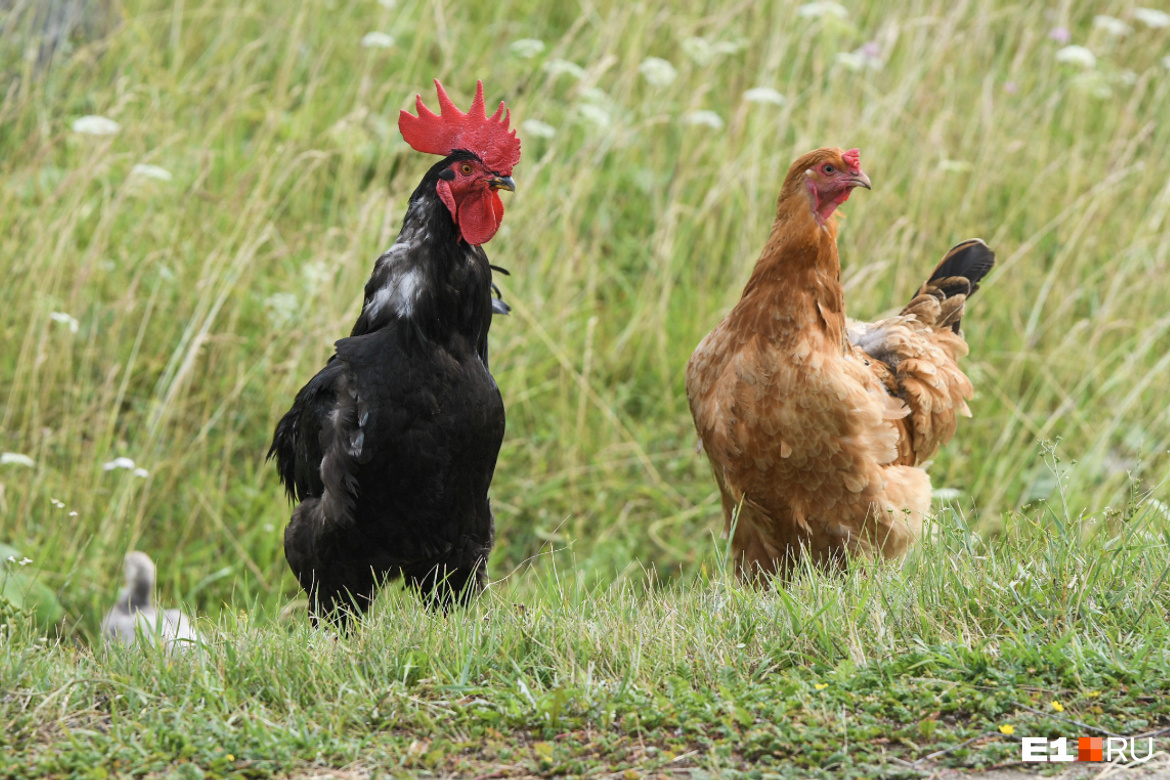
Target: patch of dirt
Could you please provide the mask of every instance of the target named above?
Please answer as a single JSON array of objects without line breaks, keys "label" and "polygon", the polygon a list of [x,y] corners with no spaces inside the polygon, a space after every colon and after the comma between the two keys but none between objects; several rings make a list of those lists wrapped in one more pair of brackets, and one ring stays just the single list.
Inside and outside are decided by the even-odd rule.
[{"label": "patch of dirt", "polygon": [[958,780],[970,778],[981,780],[1032,780],[1039,777],[1045,777],[1057,780],[1170,780],[1170,754],[1158,752],[1150,761],[1138,764],[1105,764],[1073,763],[1067,769],[1056,774],[1041,774],[1046,765],[1037,764],[1035,769],[1009,768],[967,772],[947,769],[928,775],[931,780]]}]

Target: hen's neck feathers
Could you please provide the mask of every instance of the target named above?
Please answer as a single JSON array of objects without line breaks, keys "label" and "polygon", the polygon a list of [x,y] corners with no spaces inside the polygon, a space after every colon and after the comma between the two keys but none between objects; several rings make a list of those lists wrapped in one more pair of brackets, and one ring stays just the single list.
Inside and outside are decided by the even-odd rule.
[{"label": "hen's neck feathers", "polygon": [[782,190],[770,235],[733,314],[748,328],[778,345],[790,344],[812,331],[822,333],[826,344],[843,350],[845,331],[845,310],[838,252],[836,215],[830,216],[822,225],[815,216],[811,199],[802,181],[789,179]]}]

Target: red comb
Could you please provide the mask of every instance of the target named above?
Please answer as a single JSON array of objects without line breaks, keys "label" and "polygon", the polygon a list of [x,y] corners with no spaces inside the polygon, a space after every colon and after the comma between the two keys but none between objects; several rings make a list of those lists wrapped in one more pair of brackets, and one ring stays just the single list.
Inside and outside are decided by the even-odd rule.
[{"label": "red comb", "polygon": [[843,153],[842,157],[844,161],[856,171],[860,171],[860,154],[858,148],[855,148]]},{"label": "red comb", "polygon": [[432,112],[424,105],[421,95],[416,96],[417,117],[404,110],[400,111],[399,126],[402,136],[411,147],[420,152],[446,156],[459,148],[474,153],[494,172],[510,176],[513,166],[520,161],[521,145],[514,129],[509,131],[510,113],[502,100],[497,111],[490,118],[486,115],[482,81],[478,81],[476,96],[468,112],[464,113],[455,106],[439,81],[435,79],[440,109],[439,116]]}]

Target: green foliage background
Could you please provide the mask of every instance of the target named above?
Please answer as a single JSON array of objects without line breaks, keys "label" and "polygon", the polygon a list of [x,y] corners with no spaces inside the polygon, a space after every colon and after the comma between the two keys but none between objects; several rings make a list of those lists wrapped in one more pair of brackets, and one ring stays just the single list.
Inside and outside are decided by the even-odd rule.
[{"label": "green foliage background", "polygon": [[[818,145],[858,146],[875,188],[850,200],[840,242],[851,315],[870,318],[899,306],[952,243],[980,235],[998,252],[999,264],[966,317],[975,413],[933,465],[934,485],[961,490],[957,506],[980,533],[995,534],[1007,513],[1054,496],[1077,525],[1114,528],[1160,488],[1170,447],[1168,274],[1170,31],[1135,23],[1129,3],[916,2],[859,4],[844,17],[800,15],[798,3],[499,2],[135,1],[113,9],[121,20],[104,39],[77,41],[46,70],[16,47],[0,48],[0,297],[0,450],[31,456],[36,466],[0,465],[0,539],[27,553],[80,629],[91,633],[120,581],[122,554],[139,547],[157,559],[163,593],[214,616],[225,606],[273,611],[298,595],[280,548],[289,509],[265,455],[274,423],[353,321],[373,259],[394,240],[408,194],[431,161],[407,148],[396,132],[396,113],[439,77],[461,105],[483,78],[489,101],[508,100],[525,148],[503,228],[486,249],[513,274],[499,281],[515,311],[492,329],[493,367],[510,414],[492,495],[499,533],[492,574],[549,570],[547,551],[586,584],[655,566],[661,577],[692,576],[712,549],[720,511],[683,396],[683,367],[693,347],[736,300],[770,224],[777,189],[792,158]],[[1096,53],[1095,67],[1057,62],[1056,26]],[[94,113],[120,123],[114,136],[73,132],[73,121]],[[672,62],[677,78],[657,87],[638,68],[651,55]],[[1121,37],[1093,24],[1094,13],[1114,13],[1134,26]],[[146,478],[102,465],[122,455],[148,471]],[[756,86],[778,90],[783,105],[743,99]],[[1040,442],[1059,440],[1060,467],[1045,464]],[[371,30],[394,37],[390,49],[360,45]],[[158,165],[172,175],[161,182],[133,166]],[[544,49],[525,58],[522,38],[541,40]]]}]

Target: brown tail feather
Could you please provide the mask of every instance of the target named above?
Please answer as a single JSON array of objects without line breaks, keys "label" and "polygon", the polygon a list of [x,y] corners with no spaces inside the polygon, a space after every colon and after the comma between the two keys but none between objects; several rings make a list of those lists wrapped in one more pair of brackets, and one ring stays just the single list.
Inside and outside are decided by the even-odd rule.
[{"label": "brown tail feather", "polygon": [[979,283],[995,265],[995,254],[982,239],[968,239],[949,250],[931,275],[901,313],[918,315],[919,319],[937,328],[950,326],[955,333],[959,332],[965,301],[979,289]]}]

